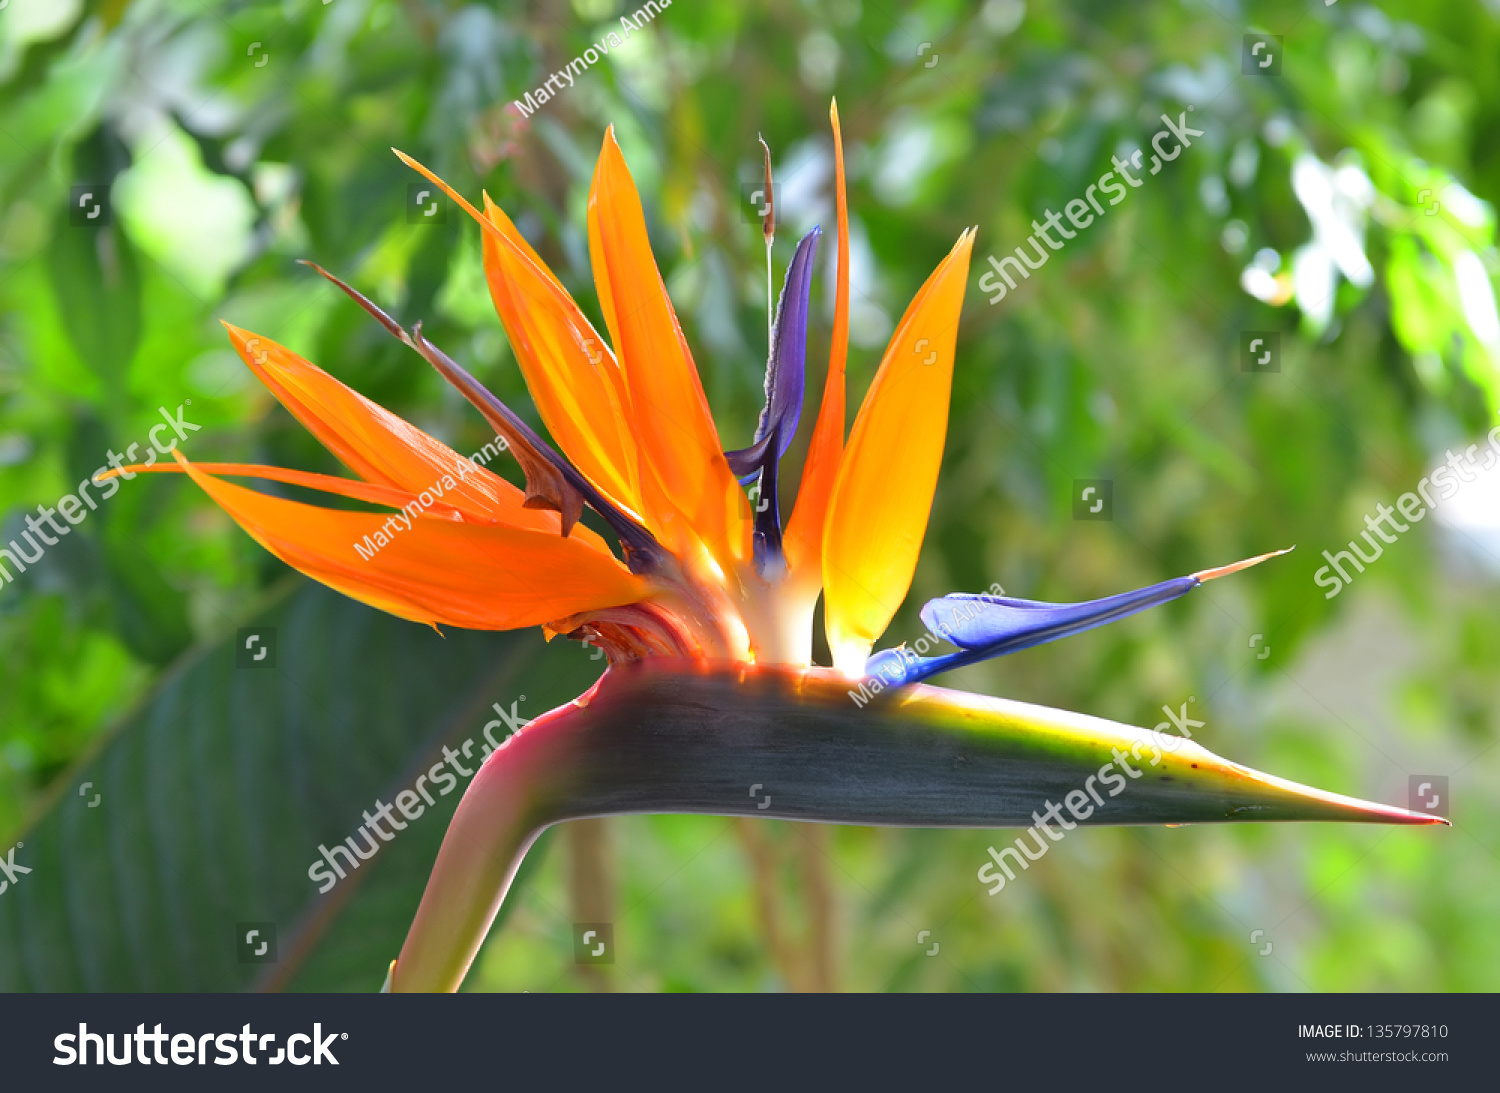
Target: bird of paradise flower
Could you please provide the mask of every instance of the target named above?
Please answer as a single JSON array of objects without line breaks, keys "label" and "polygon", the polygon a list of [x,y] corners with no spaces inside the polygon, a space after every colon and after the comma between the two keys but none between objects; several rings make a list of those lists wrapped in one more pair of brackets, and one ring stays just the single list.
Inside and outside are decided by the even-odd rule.
[{"label": "bird of paradise flower", "polygon": [[[818,228],[798,242],[773,316],[762,412],[750,447],[723,452],[693,360],[650,248],[640,200],[612,131],[606,133],[587,202],[590,257],[609,342],[600,337],[544,262],[487,195],[482,213],[419,162],[396,152],[479,222],[489,291],[554,448],[414,327],[409,332],[349,286],[322,272],[454,384],[509,444],[526,477],[523,491],[360,395],[277,343],[225,324],[238,353],[281,403],[357,476],[359,480],[225,462],[130,468],[185,472],[266,549],[309,576],[372,606],[416,622],[487,630],[535,626],[603,648],[610,666],[587,694],[534,720],[486,759],[457,807],[405,944],[387,974],[385,990],[457,990],[532,841],[558,820],[634,812],[686,812],[897,826],[1026,827],[1046,799],[1064,795],[1124,752],[1150,759],[1145,778],[1083,822],[1119,824],[1308,820],[1428,824],[1446,820],[1305,787],[1231,763],[1186,740],[1070,712],[933,687],[920,681],[940,671],[1065,637],[1167,601],[1271,554],[1084,604],[1051,604],[985,594],[944,596],[924,606],[922,620],[957,649],[939,657],[872,648],[908,592],[926,528],[945,438],[956,334],[974,232],[966,229],[905,310],[847,438],[844,391],[849,309],[848,211],[837,105],[832,106],[838,236],[832,345],[822,400],[792,513],[783,528],[777,468],[800,423],[809,296]],[[227,483],[220,476],[260,477],[409,512],[410,528],[388,536],[389,517],[310,506]],[[820,594],[833,667],[812,665],[811,625]],[[578,518],[589,506],[619,539],[621,558]],[[884,686],[871,702],[850,702],[850,688],[877,677]],[[350,546],[380,533],[382,549],[368,557]],[[771,801],[746,795],[758,783]]]}]

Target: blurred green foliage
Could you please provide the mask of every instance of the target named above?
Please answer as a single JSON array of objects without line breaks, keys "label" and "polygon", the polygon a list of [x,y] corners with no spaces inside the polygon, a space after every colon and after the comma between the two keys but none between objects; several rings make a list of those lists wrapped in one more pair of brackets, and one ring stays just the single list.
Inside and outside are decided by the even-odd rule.
[{"label": "blurred green foliage", "polygon": [[[599,326],[583,224],[587,185],[604,127],[613,123],[646,202],[655,245],[727,447],[748,441],[759,402],[766,311],[760,232],[745,203],[763,132],[774,150],[781,195],[778,265],[814,220],[833,229],[827,100],[839,96],[850,169],[854,286],[851,415],[899,311],[966,225],[978,224],[973,281],[1071,199],[1185,109],[1204,136],[995,305],[975,286],[962,319],[944,472],[915,586],[885,645],[921,635],[916,609],[928,596],[1000,582],[1015,596],[1084,600],[1296,542],[1292,556],[1116,627],[962,672],[951,683],[1152,726],[1193,695],[1205,745],[1238,761],[1343,792],[1403,803],[1411,773],[1452,778],[1453,831],[1266,828],[1081,831],[993,900],[974,879],[995,833],[839,829],[796,862],[805,831],[768,824],[773,868],[762,876],[732,821],[661,816],[609,824],[622,989],[775,989],[797,978],[767,945],[764,904],[782,906],[790,935],[811,922],[807,855],[832,879],[836,982],[852,989],[1494,989],[1500,979],[1497,754],[1500,514],[1414,529],[1333,601],[1312,583],[1322,561],[1444,457],[1484,437],[1500,408],[1493,203],[1500,194],[1500,12],[1486,3],[1132,3],[1105,1],[678,0],[528,119],[510,105],[620,23],[620,0],[486,4],[441,0],[10,0],[0,25],[0,542],[189,399],[187,455],[335,471],[336,463],[261,391],[229,350],[219,318],[273,337],[465,452],[483,442],[482,422],[427,368],[294,259],[318,261],[430,336],[536,422],[483,284],[477,232],[455,207],[413,215],[414,176],[387,151],[400,146],[473,197],[483,188],[505,207]],[[63,775],[191,644],[229,632],[283,570],[187,482],[162,476],[127,483],[0,596],[0,847],[64,787]],[[476,966],[473,988],[599,986],[570,973],[568,862],[554,841]],[[1073,480],[1113,480],[1113,521],[1072,520]],[[1241,371],[1243,331],[1281,332],[1279,373]],[[818,276],[808,389],[821,390],[832,294]],[[1246,34],[1279,35],[1276,72],[1245,74]],[[108,223],[79,224],[79,192],[108,186]],[[783,472],[794,483],[807,429]]]}]

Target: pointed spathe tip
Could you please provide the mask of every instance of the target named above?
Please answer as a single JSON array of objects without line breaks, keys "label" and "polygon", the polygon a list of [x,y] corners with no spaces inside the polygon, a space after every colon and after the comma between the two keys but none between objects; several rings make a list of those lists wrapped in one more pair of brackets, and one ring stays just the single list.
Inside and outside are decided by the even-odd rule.
[{"label": "pointed spathe tip", "polygon": [[1290,553],[1296,548],[1294,546],[1266,553],[1230,564],[1201,571],[1190,575],[1201,583],[1235,573],[1250,568],[1270,559]]},{"label": "pointed spathe tip", "polygon": [[1445,817],[1326,792],[1298,786],[1304,799],[1322,801],[1337,810],[1337,814],[1317,818],[1408,826],[1452,826],[1451,820]]},{"label": "pointed spathe tip", "polygon": [[1267,817],[1279,819],[1327,820],[1413,826],[1451,826],[1451,821],[1445,817],[1327,791],[1231,763],[1214,756],[1213,761],[1240,776],[1244,799],[1234,811],[1284,813]]},{"label": "pointed spathe tip", "polygon": [[1348,809],[1351,814],[1349,819],[1408,826],[1452,826],[1451,820],[1446,817],[1390,805],[1332,794],[1324,794],[1327,798]]}]

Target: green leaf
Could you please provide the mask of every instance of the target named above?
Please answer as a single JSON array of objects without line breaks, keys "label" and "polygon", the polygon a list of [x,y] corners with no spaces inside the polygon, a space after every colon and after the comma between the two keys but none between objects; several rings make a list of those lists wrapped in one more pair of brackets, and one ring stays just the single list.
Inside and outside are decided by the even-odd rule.
[{"label": "green leaf", "polygon": [[141,312],[141,287],[135,252],[126,234],[115,226],[96,228],[71,225],[65,214],[60,220],[47,250],[47,266],[60,312],[71,343],[81,359],[113,391],[121,391],[139,340]]},{"label": "green leaf", "polygon": [[115,535],[107,537],[104,560],[109,579],[105,584],[118,634],[132,652],[146,662],[158,665],[168,664],[191,643],[192,634],[187,611],[187,596],[168,582],[153,559],[140,544]]},{"label": "green leaf", "polygon": [[[468,739],[476,767],[487,723],[497,718],[492,704],[534,715],[576,696],[590,684],[598,668],[570,642],[545,646],[535,633],[499,634],[457,631],[447,635],[384,615],[298,578],[253,622],[259,632],[275,628],[275,667],[236,668],[236,642],[227,639],[184,656],[139,709],[125,718],[92,757],[63,781],[52,804],[21,838],[13,862],[29,869],[0,894],[0,991],[226,991],[247,989],[376,990],[405,934],[465,779],[399,832],[380,852],[323,895],[308,873],[320,850],[351,837],[378,799],[388,803],[442,758],[444,743],[459,752]],[[277,962],[240,963],[239,923],[275,923]]]}]

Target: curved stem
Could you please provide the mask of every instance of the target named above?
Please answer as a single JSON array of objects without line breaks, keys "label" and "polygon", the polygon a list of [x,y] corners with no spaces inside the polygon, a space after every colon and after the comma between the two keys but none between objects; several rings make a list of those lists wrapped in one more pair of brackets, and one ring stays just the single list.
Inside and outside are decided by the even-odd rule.
[{"label": "curved stem", "polygon": [[[555,798],[553,777],[567,768],[567,706],[549,712],[509,738],[480,766],[452,818],[414,920],[389,980],[389,989],[396,992],[457,991],[526,854],[540,833],[559,817],[549,805]],[[551,721],[561,723],[559,731],[531,731]]]},{"label": "curved stem", "polygon": [[456,990],[476,954],[527,849],[543,827],[560,820],[625,813],[697,813],[883,826],[1028,827],[1068,806],[1077,824],[1166,824],[1298,820],[1433,824],[1440,818],[1333,794],[1263,774],[1224,760],[1192,741],[1065,711],[922,685],[871,695],[830,669],[798,670],[660,659],[614,667],[583,697],[543,716],[513,736],[480,767],[452,821],[391,981],[394,991]]}]

